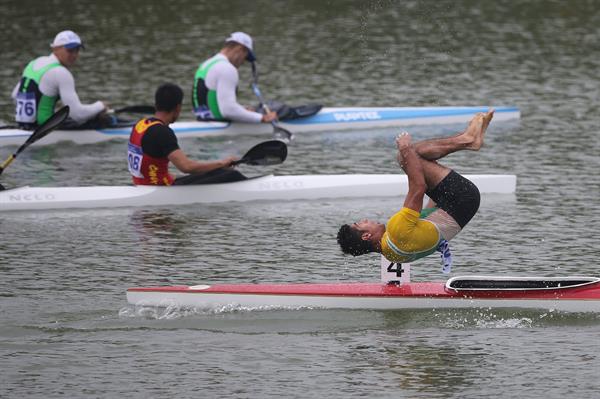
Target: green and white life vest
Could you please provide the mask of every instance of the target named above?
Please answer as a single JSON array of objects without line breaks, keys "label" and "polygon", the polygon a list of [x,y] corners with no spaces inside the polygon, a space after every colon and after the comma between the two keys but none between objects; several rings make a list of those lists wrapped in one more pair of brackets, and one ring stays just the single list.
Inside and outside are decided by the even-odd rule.
[{"label": "green and white life vest", "polygon": [[217,63],[225,60],[224,58],[216,57],[215,59],[200,65],[195,74],[193,90],[192,94],[193,108],[194,112],[198,119],[207,120],[221,120],[223,117],[220,111],[217,99],[217,92],[208,88],[205,83],[206,76],[211,68]]},{"label": "green and white life vest", "polygon": [[34,69],[35,59],[28,64],[23,73],[16,99],[16,103],[15,118],[16,122],[26,124],[42,124],[53,114],[55,105],[60,96],[48,96],[43,94],[39,88],[40,82],[44,74],[50,70],[61,65],[59,62],[51,63],[37,70]]}]

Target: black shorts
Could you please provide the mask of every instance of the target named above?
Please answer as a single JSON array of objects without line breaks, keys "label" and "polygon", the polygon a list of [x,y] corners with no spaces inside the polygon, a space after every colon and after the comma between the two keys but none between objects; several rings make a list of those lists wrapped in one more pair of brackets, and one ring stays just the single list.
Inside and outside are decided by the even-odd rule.
[{"label": "black shorts", "polygon": [[480,204],[480,194],[478,189],[474,183],[452,170],[436,187],[425,192],[431,199],[436,202],[437,207],[445,211],[460,225],[461,229],[469,222],[476,213]]}]

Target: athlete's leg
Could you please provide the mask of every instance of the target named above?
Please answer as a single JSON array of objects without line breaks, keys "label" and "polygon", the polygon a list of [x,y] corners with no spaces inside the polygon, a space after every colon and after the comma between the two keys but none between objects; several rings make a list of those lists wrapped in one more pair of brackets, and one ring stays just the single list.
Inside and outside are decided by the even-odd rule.
[{"label": "athlete's leg", "polygon": [[423,160],[416,152],[414,147],[411,142],[411,136],[407,133],[403,131],[396,139],[396,143],[398,150],[397,159],[401,167],[406,173],[408,180],[408,189],[403,206],[417,212],[421,211],[423,204],[423,200],[428,187],[423,164],[430,161]]},{"label": "athlete's leg", "polygon": [[454,136],[445,138],[424,140],[413,144],[415,150],[422,158],[433,161],[442,158],[451,153],[461,150],[468,150],[477,151],[482,147],[485,132],[493,116],[494,110],[491,110],[486,113],[479,113],[473,117],[465,131]]},{"label": "athlete's leg", "polygon": [[407,133],[403,133],[397,137],[396,142],[398,149],[397,159],[401,167],[406,173],[408,180],[409,189],[405,199],[404,206],[419,212],[422,208],[424,196],[426,192],[435,188],[443,179],[447,177],[451,170],[435,161],[431,161],[423,158],[416,152],[415,145],[411,145],[411,136]]},{"label": "athlete's leg", "polygon": [[[406,133],[397,137],[398,153],[398,159],[409,179],[409,189],[403,206],[420,212],[425,194],[435,203],[439,210],[431,214],[428,218],[436,221],[444,238],[448,240],[455,236],[471,219],[479,209],[480,197],[477,187],[469,180],[435,161],[431,161],[420,157],[416,152],[414,146],[410,144],[410,136]],[[408,148],[404,147],[408,141]]]},{"label": "athlete's leg", "polygon": [[[411,136],[405,132],[398,136],[396,142],[398,149],[398,161],[401,167],[407,175],[409,182],[409,192],[407,195],[407,202],[422,203],[423,197],[426,191],[435,187],[449,174],[450,169],[434,161],[423,158],[417,151],[417,144],[411,144]],[[415,209],[413,206],[409,208]]]}]

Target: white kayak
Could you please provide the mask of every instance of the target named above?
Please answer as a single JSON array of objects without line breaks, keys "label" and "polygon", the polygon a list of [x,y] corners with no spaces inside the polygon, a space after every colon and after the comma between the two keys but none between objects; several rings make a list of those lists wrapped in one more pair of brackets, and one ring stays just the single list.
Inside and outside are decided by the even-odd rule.
[{"label": "white kayak", "polygon": [[[467,123],[475,113],[488,111],[488,107],[375,107],[323,108],[315,115],[303,118],[281,122],[280,125],[293,133],[381,128],[399,126],[431,125]],[[211,136],[246,135],[267,135],[272,133],[273,127],[269,124],[252,124],[224,122],[182,121],[170,125],[179,139]],[[128,139],[131,132],[131,127],[122,127],[94,130],[58,130],[32,145],[48,145],[63,141],[70,141],[80,144],[96,143],[113,139]],[[0,129],[0,147],[11,145],[21,145],[31,135],[31,131],[18,129]],[[520,119],[519,109],[514,107],[495,107],[494,122]]]},{"label": "white kayak", "polygon": [[[205,203],[239,202],[263,200],[287,200],[336,198],[403,196],[408,192],[408,183],[406,175],[363,174],[349,174],[347,175],[300,175],[278,176],[269,175],[231,183],[179,186],[100,186],[78,187],[24,187],[0,191],[0,211],[118,207],[140,207]],[[476,184],[482,194],[514,194],[516,189],[516,175],[464,175]]]}]

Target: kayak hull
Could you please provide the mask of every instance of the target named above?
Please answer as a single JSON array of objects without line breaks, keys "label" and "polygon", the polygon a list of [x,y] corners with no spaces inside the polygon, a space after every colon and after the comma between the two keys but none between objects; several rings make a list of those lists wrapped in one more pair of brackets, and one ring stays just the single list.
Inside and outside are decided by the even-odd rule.
[{"label": "kayak hull", "polygon": [[524,309],[543,309],[573,312],[600,312],[600,281],[592,277],[591,282],[582,286],[568,288],[500,290],[455,290],[448,288],[447,282],[414,282],[399,284],[367,283],[291,284],[229,284],[128,288],[127,299],[130,304],[138,306],[176,306],[202,308],[234,307],[267,309],[286,308],[377,309],[383,310],[484,308],[499,309],[517,308]]},{"label": "kayak hull", "polygon": [[[432,125],[467,123],[475,113],[487,111],[488,107],[367,107],[363,108],[349,107],[347,108],[324,108],[318,113],[312,116],[279,123],[282,127],[296,133],[327,131],[337,131],[380,128],[399,126]],[[224,122],[180,121],[170,125],[178,138],[192,138],[213,136],[270,135],[274,129],[270,124],[253,124]],[[57,130],[32,145],[47,145],[69,140],[78,144],[88,144],[117,139],[127,140],[131,132],[131,127],[114,128],[93,130]],[[23,144],[32,132],[27,130],[15,129],[0,129],[0,146],[17,145]],[[494,122],[520,119],[520,114],[517,107],[495,107]]]},{"label": "kayak hull", "polygon": [[[74,187],[24,187],[0,191],[0,211],[44,210],[53,209],[156,206],[253,201],[372,197],[403,196],[408,192],[408,183],[406,175],[350,174],[346,175],[303,175],[277,176],[269,175],[232,183],[179,186],[106,186]],[[516,189],[516,175],[464,175],[476,184],[482,194],[514,194]]]}]

